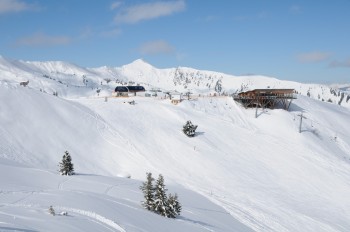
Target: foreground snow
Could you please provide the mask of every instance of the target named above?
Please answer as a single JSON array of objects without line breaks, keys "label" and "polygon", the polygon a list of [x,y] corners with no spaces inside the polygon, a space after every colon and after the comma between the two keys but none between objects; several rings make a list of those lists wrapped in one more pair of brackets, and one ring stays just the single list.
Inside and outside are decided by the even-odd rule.
[{"label": "foreground snow", "polygon": [[[0,180],[1,184],[0,201],[0,231],[94,231],[165,231],[221,231],[252,231],[245,226],[235,220],[222,208],[217,206],[198,194],[178,186],[169,186],[172,190],[176,190],[183,198],[181,199],[184,205],[182,215],[177,219],[167,219],[145,210],[140,207],[142,195],[138,188],[142,182],[128,179],[99,176],[91,174],[79,174],[75,176],[60,176],[55,172],[26,167],[0,158]],[[48,209],[52,204],[57,216],[49,215]],[[68,212],[67,216],[60,215],[61,212]]]}]

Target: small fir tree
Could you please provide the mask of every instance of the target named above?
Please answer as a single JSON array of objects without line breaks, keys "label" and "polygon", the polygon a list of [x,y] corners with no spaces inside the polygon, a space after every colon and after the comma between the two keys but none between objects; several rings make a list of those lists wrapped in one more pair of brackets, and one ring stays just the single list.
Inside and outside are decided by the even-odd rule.
[{"label": "small fir tree", "polygon": [[146,209],[152,211],[154,211],[154,195],[155,189],[153,185],[154,178],[152,177],[152,173],[148,172],[150,173],[146,173],[147,179],[140,187],[144,195],[144,201],[142,201],[142,206]]},{"label": "small fir tree", "polygon": [[48,213],[54,216],[55,216],[55,211],[52,206],[50,206],[48,211],[50,212]]},{"label": "small fir tree", "polygon": [[163,175],[159,175],[159,176],[154,187],[153,183],[154,179],[151,173],[146,173],[147,179],[139,188],[141,189],[144,195],[144,201],[142,201],[142,206],[146,209],[150,211],[154,212],[162,216],[170,218],[176,218],[180,213],[182,208],[180,203],[179,203],[177,194],[174,195],[170,194],[167,197],[166,193],[167,189],[165,187]]},{"label": "small fir tree", "polygon": [[177,194],[175,192],[175,195],[169,194],[168,199],[168,214],[170,218],[176,218],[176,216],[180,215],[181,210],[182,208],[180,203],[179,203]]},{"label": "small fir tree", "polygon": [[164,179],[162,175],[160,174],[156,182],[155,189],[154,208],[154,212],[161,215],[162,216],[168,217],[168,201],[166,193],[167,189],[165,188]]},{"label": "small fir tree", "polygon": [[178,196],[175,192],[174,198],[174,202],[173,206],[175,210],[176,215],[180,215],[182,208],[182,207],[179,201],[178,200]]},{"label": "small fir tree", "polygon": [[195,135],[195,130],[196,130],[198,126],[197,125],[193,125],[191,121],[187,121],[185,125],[183,127],[183,132],[189,137],[194,137]]},{"label": "small fir tree", "polygon": [[61,175],[74,175],[74,169],[71,157],[68,151],[65,151],[65,154],[63,155],[62,162],[59,163],[59,167],[60,167],[59,171]]}]

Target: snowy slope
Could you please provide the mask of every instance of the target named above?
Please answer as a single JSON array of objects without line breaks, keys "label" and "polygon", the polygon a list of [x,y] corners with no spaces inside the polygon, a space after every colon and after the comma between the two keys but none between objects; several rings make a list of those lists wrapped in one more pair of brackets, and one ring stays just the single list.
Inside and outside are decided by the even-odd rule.
[{"label": "snowy slope", "polygon": [[[128,231],[162,231],[166,228],[173,228],[169,231],[210,231],[212,227],[222,231],[230,231],[235,228],[239,231],[251,231],[248,227],[239,222],[223,209],[201,196],[174,183],[170,184],[169,191],[179,193],[183,207],[183,214],[178,220],[166,219],[142,209],[140,205],[142,194],[138,188],[142,182],[128,179],[123,179],[96,175],[101,174],[112,176],[129,176],[132,170],[137,170],[142,164],[144,172],[135,172],[140,174],[140,179],[144,179],[146,170],[157,171],[151,168],[152,164],[137,152],[133,144],[116,131],[96,113],[79,104],[71,102],[30,89],[4,84],[0,84],[0,99],[7,104],[1,104],[0,169],[0,231],[22,230],[45,231]],[[57,165],[61,159],[65,149],[72,154],[77,176],[67,177],[58,176]],[[53,205],[55,209],[68,212],[71,217],[52,218],[47,213],[48,205]]]},{"label": "snowy slope", "polygon": [[[350,225],[350,133],[350,108],[300,95],[293,103],[289,112],[282,110],[259,110],[257,119],[254,109],[244,109],[229,97],[201,97],[195,100],[185,101],[176,106],[171,104],[168,99],[138,97],[132,98],[109,98],[106,103],[103,98],[91,98],[94,94],[90,87],[65,87],[70,100],[52,96],[31,85],[27,88],[18,85],[15,74],[10,71],[0,81],[0,184],[0,229],[30,231],[57,231],[61,227],[68,231],[165,231],[213,231],[350,231]],[[162,173],[169,184],[169,192],[177,192],[184,207],[182,216],[175,220],[165,219],[141,209],[140,202],[142,198],[138,187],[148,171],[155,174]],[[254,87],[286,88],[295,85],[307,91],[309,85],[263,77],[233,77],[226,79],[223,75],[222,86],[231,86],[235,89]],[[128,74],[128,65],[117,72],[129,82],[129,75],[135,75],[143,70],[152,73],[159,72],[157,81],[142,79],[147,77],[138,76],[136,80],[149,81],[150,86],[171,87],[174,79],[169,80],[152,66]],[[57,165],[66,149],[70,152],[78,175],[70,178],[57,175]],[[198,126],[196,138],[187,138],[180,130],[188,119]],[[49,205],[68,211],[71,217],[52,217],[46,212]],[[54,80],[33,77],[33,83],[52,83],[53,89],[63,85]],[[330,87],[316,85],[313,90],[322,92],[322,87],[327,92]],[[299,132],[300,112],[304,115],[301,134]],[[146,64],[139,60],[134,64],[133,70]],[[117,70],[105,67],[99,71],[112,73]],[[92,75],[101,76],[96,70],[86,69]],[[76,72],[72,79],[84,74]],[[115,177],[131,175],[131,179]],[[127,103],[131,100],[135,100],[135,106]],[[106,89],[113,87],[111,83],[105,85]],[[204,92],[204,88],[198,88],[198,92]],[[191,69],[183,68],[188,74]]]},{"label": "snowy slope", "polygon": [[[350,111],[345,108],[301,97],[292,108],[296,111],[289,112],[278,110],[261,113],[258,119],[254,118],[254,110],[245,111],[234,103],[232,99],[201,99],[197,101],[185,102],[179,106],[172,106],[166,101],[152,102],[139,98],[135,106],[124,105],[117,100],[104,104],[89,100],[80,101],[96,111],[134,144],[147,160],[152,160],[152,167],[143,166],[133,172],[133,176],[141,177],[145,169],[152,168],[161,172],[180,183],[184,183],[192,189],[205,195],[228,210],[235,217],[258,231],[303,231],[306,227],[308,231],[345,231],[349,229],[349,202],[347,194],[350,190],[350,172],[349,165],[350,153],[349,144],[350,138],[349,131],[345,131],[341,128],[349,128]],[[199,125],[197,137],[191,139],[185,138],[180,129],[188,118]],[[299,122],[298,117],[299,111],[305,111],[304,115],[309,118],[304,120],[303,133],[299,134],[298,129]]]},{"label": "snowy slope", "polygon": [[[0,179],[1,185],[0,200],[0,231],[82,231],[86,232],[107,231],[165,231],[210,231],[214,230],[225,231],[251,231],[250,229],[235,220],[223,209],[210,202],[200,195],[180,187],[169,186],[179,194],[187,197],[182,199],[184,207],[182,215],[177,219],[167,219],[145,210],[140,207],[142,196],[138,188],[142,183],[131,179],[104,177],[86,173],[68,177],[59,176],[54,172],[19,165],[15,163],[0,159]],[[51,204],[57,215],[53,216],[48,213],[48,209]],[[67,212],[69,216],[60,216],[60,212]]]}]

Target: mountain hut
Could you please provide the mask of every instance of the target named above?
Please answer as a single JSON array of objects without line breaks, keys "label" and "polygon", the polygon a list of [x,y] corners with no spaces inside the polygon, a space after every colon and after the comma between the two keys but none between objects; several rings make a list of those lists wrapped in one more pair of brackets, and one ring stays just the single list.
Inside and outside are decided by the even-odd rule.
[{"label": "mountain hut", "polygon": [[234,100],[242,104],[246,108],[250,107],[267,108],[273,109],[279,106],[286,110],[288,110],[293,99],[297,99],[294,93],[296,91],[293,89],[255,89],[249,91],[238,93],[235,97],[234,95]]},{"label": "mountain hut", "polygon": [[118,86],[115,88],[114,95],[118,97],[119,96],[136,96],[136,93],[141,92],[145,92],[145,88],[142,86]]}]

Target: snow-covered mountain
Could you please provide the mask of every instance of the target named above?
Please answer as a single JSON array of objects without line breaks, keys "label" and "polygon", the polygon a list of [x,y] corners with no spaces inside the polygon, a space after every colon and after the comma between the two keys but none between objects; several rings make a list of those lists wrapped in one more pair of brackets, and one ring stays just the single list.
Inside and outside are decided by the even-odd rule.
[{"label": "snow-covered mountain", "polygon": [[83,68],[73,64],[59,61],[37,62],[13,61],[0,56],[0,69],[1,75],[0,80],[5,80],[14,83],[29,80],[32,88],[46,92],[50,94],[57,93],[61,96],[71,98],[85,96],[109,96],[116,86],[122,84],[138,84],[143,85],[148,89],[176,90],[182,92],[202,93],[215,92],[217,83],[221,86],[221,93],[233,94],[238,92],[256,88],[291,88],[295,89],[297,93],[319,100],[350,107],[350,95],[349,91],[350,85],[334,85],[308,84],[289,81],[284,81],[269,77],[256,75],[246,76],[234,76],[216,72],[199,70],[183,67],[164,69],[158,69],[140,59],[121,67],[117,67]]},{"label": "snow-covered mountain", "polygon": [[[83,68],[63,62],[34,62],[12,61],[0,58],[0,231],[165,231],[350,231],[350,111],[345,98],[339,107],[336,101],[340,99],[337,91],[343,91],[345,96],[349,94],[347,86],[329,86],[296,83],[260,76],[237,77],[208,71],[201,71],[188,68],[157,69],[141,60],[119,68]],[[300,93],[288,112],[280,109],[259,111],[256,119],[254,109],[244,109],[229,96],[213,98],[205,95],[213,92],[218,79],[222,81],[223,91],[231,93],[250,88],[294,88]],[[170,193],[177,192],[183,208],[180,218],[166,219],[141,208],[142,193],[139,189],[147,171],[156,175],[163,174]],[[129,98],[98,98],[95,90],[100,89],[100,95],[108,95],[118,83],[130,82],[142,84],[147,88],[174,89],[202,93],[202,97],[173,106],[168,99],[139,97]],[[76,176],[63,177],[58,174],[57,166],[66,150],[72,155]],[[195,138],[187,138],[181,130],[187,119],[199,126]],[[51,204],[57,212],[68,211],[68,216],[53,217],[46,212]],[[19,85],[20,81],[30,80],[28,88]],[[332,98],[334,103],[318,100],[318,93],[323,99]],[[301,111],[303,113],[302,132],[299,133]],[[135,106],[127,103],[131,100],[135,100]],[[58,97],[52,95],[53,91],[58,91]]]}]

